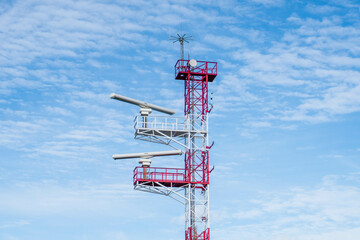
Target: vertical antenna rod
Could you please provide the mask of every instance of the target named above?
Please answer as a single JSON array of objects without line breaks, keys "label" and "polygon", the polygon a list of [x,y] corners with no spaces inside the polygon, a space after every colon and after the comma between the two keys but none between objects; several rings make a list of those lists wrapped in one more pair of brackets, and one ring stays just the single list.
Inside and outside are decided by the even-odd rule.
[{"label": "vertical antenna rod", "polygon": [[190,36],[186,36],[186,34],[181,34],[183,35],[177,34],[177,36],[170,36],[169,40],[173,41],[173,43],[178,42],[180,42],[180,54],[181,58],[179,59],[183,60],[184,58],[184,42],[190,43],[188,42],[191,40],[193,40],[193,38],[190,34]]}]

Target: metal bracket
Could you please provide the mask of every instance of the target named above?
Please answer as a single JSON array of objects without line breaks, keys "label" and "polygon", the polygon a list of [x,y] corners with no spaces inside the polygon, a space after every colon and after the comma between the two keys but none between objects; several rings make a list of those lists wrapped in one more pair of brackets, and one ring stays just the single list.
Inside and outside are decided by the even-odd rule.
[{"label": "metal bracket", "polygon": [[214,141],[212,141],[212,144],[208,147],[209,151],[213,146],[214,145]]}]

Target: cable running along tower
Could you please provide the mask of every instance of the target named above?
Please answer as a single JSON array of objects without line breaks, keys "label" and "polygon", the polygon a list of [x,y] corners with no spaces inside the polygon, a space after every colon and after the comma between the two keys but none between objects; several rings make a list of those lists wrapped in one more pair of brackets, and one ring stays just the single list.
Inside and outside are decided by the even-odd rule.
[{"label": "cable running along tower", "polygon": [[[152,110],[161,112],[171,115],[176,113],[169,109],[116,94],[110,94],[111,98],[140,106],[140,114],[134,119],[135,139],[168,145],[177,150],[158,152],[123,154],[113,155],[113,159],[139,158],[140,167],[134,169],[133,179],[134,189],[168,196],[182,203],[185,207],[185,240],[210,240],[209,189],[210,178],[209,155],[210,149],[208,135],[208,116],[211,110],[209,107],[208,84],[213,81],[217,75],[217,63],[192,59],[184,60],[184,41],[192,40],[191,36],[177,34],[177,37],[171,36],[170,40],[180,41],[181,57],[175,64],[175,79],[184,81],[184,117],[150,116]],[[150,167],[152,157],[155,157],[184,154],[184,168],[177,168]]]}]

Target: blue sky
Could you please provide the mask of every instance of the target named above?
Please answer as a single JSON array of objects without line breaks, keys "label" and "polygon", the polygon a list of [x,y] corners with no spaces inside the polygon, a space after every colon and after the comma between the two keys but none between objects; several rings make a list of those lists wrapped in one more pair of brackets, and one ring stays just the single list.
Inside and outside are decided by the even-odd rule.
[{"label": "blue sky", "polygon": [[[114,92],[174,109],[182,117],[183,101],[183,83],[174,79],[174,65],[179,57],[179,46],[169,41],[168,37],[182,31],[193,35],[194,41],[185,47],[185,54],[196,60],[218,61],[218,76],[209,88],[214,95],[214,107],[210,120],[211,140],[215,140],[210,159],[215,168],[211,176],[211,239],[282,240],[357,240],[360,235],[360,32],[360,3],[354,0],[310,1],[295,0],[193,1],[110,1],[36,0],[1,1],[0,8],[0,240],[37,240],[48,239],[89,240],[182,239],[184,235],[183,206],[169,198],[132,190],[132,170],[137,164],[136,160],[118,162],[111,159],[113,153],[171,150],[163,146],[133,140],[132,124],[138,108],[109,99],[109,94]],[[155,158],[152,166],[169,167],[183,167],[183,157]]]}]

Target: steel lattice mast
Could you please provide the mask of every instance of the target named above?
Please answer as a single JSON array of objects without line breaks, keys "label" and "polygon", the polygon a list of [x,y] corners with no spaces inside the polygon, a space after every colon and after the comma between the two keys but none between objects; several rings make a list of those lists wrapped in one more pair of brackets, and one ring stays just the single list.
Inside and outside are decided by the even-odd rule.
[{"label": "steel lattice mast", "polygon": [[[135,139],[137,139],[169,145],[176,149],[180,149],[185,156],[184,163],[184,168],[170,168],[150,167],[150,159],[140,160],[143,166],[134,168],[134,189],[168,196],[184,204],[185,208],[185,240],[210,240],[209,189],[209,177],[210,173],[209,164],[209,155],[208,124],[209,107],[208,94],[208,83],[213,81],[217,75],[217,63],[204,61],[186,60],[183,59],[183,41],[186,40],[185,35],[180,36],[178,33],[178,40],[181,45],[181,57],[175,65],[175,80],[184,80],[184,117],[164,117],[148,116],[152,109],[147,110],[151,104],[142,103],[137,105],[141,106],[141,114],[135,118]],[[128,98],[120,96],[122,101],[130,102]],[[169,152],[159,153],[158,156],[163,155],[170,155]],[[134,154],[129,154],[126,157],[134,157]],[[140,157],[145,154],[135,154]]]},{"label": "steel lattice mast", "polygon": [[[196,131],[196,126],[208,125],[208,115],[209,111],[208,104],[208,83],[214,79],[215,75],[210,74],[210,80],[208,69],[216,70],[216,63],[202,62],[198,62],[194,67],[190,65],[188,60],[179,60],[177,64],[179,70],[176,75],[176,79],[180,79],[185,81],[185,91],[184,96],[185,100],[184,109],[184,113],[190,120],[192,130],[187,140],[188,146],[188,150],[185,154],[185,173],[190,183],[185,191],[185,194],[189,200],[186,205],[186,209],[188,213],[186,217],[186,240],[190,240],[197,239],[206,240],[210,238],[209,194],[208,190],[210,172],[209,167],[209,155],[208,132],[202,132]],[[181,66],[188,66],[186,75],[181,74]]]}]

